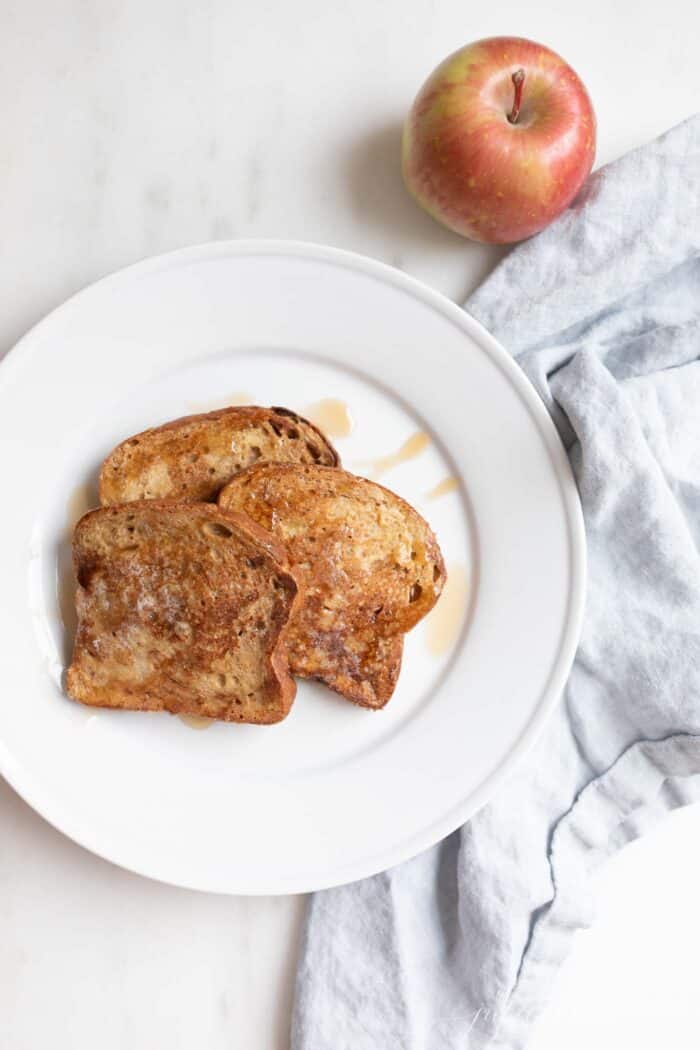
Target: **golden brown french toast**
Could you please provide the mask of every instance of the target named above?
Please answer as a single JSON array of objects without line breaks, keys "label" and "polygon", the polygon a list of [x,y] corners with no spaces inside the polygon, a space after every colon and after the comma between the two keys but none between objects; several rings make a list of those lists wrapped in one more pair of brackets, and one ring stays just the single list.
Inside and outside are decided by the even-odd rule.
[{"label": "golden brown french toast", "polygon": [[281,721],[289,711],[296,691],[286,658],[284,633],[297,595],[297,584],[288,570],[285,552],[275,539],[250,520],[208,504],[189,504],[172,501],[143,501],[89,511],[75,526],[73,556],[77,582],[78,627],[72,661],[65,685],[70,696],[88,705],[148,711],[161,710],[237,722],[270,723]]},{"label": "golden brown french toast", "polygon": [[368,707],[381,708],[392,695],[400,669],[403,636],[435,605],[447,576],[437,540],[426,522],[409,504],[382,486],[339,469],[313,465],[271,464],[253,467],[237,475],[220,493],[219,504],[223,509],[241,511],[275,535],[287,549],[293,573],[299,581],[302,597],[292,616],[286,637],[291,670],[302,677],[317,677],[348,699]]},{"label": "golden brown french toast", "polygon": [[105,459],[100,472],[100,499],[103,506],[146,499],[172,499],[195,502],[214,501],[219,491],[235,474],[257,462],[294,462],[339,465],[339,458],[334,448],[315,425],[287,409],[250,406],[236,406],[176,420],[133,436],[119,444]]}]

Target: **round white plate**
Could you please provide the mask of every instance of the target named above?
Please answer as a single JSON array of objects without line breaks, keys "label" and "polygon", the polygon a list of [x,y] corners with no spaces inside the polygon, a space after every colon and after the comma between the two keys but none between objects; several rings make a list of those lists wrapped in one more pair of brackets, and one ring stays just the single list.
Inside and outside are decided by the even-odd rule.
[{"label": "round white plate", "polygon": [[[399,271],[346,252],[295,243],[237,242],[205,245],[140,263],[81,292],[31,331],[0,367],[0,433],[6,502],[0,547],[3,688],[0,703],[0,770],[25,800],[55,826],[92,851],[137,872],[178,885],[227,893],[281,893],[304,891],[354,880],[394,865],[436,842],[475,813],[532,741],[560,694],[574,654],[583,604],[585,547],[580,508],[568,461],[541,402],[503,349],[463,310]],[[324,398],[342,402],[355,422],[351,435],[335,440],[346,468],[372,476],[375,461],[408,446],[380,480],[413,503],[435,527],[451,579],[435,611],[406,638],[404,666],[395,696],[382,712],[364,711],[313,683],[301,683],[288,720],[271,727],[217,724],[198,732],[171,715],[96,711],[70,701],[60,688],[74,631],[69,531],[81,512],[96,501],[95,478],[101,460],[117,441],[152,424],[244,399],[308,412]]]}]

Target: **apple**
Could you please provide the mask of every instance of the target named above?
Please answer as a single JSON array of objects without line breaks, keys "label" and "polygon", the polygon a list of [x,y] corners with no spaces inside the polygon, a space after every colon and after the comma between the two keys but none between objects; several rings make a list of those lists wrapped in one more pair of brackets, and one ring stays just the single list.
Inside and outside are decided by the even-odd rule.
[{"label": "apple", "polygon": [[518,37],[495,37],[477,41],[458,50],[439,65],[419,91],[404,126],[401,164],[406,185],[419,204],[443,225],[471,239],[489,243],[511,243],[534,235],[560,214],[575,197],[590,172],[595,155],[596,123],[591,101],[578,75],[559,55],[543,45]]}]

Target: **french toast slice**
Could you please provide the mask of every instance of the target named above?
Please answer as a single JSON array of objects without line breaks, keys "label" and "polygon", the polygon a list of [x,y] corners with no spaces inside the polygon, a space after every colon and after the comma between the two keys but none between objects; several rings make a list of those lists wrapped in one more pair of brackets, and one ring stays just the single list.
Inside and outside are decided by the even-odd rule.
[{"label": "french toast slice", "polygon": [[237,406],[181,418],[130,437],[115,447],[106,458],[101,468],[99,485],[100,501],[103,506],[146,499],[172,499],[191,502],[214,502],[219,491],[235,474],[257,462],[285,462],[318,463],[336,467],[340,462],[337,452],[315,425],[287,409],[250,406]]},{"label": "french toast slice", "polygon": [[219,504],[223,509],[243,512],[277,537],[286,546],[292,570],[299,582],[303,597],[289,623],[287,642],[291,671],[299,676],[318,678],[348,699],[367,707],[382,708],[394,691],[400,668],[404,635],[436,604],[446,578],[444,562],[435,536],[422,517],[406,502],[382,486],[339,469],[314,465],[270,464],[253,467],[237,475],[220,493]]},{"label": "french toast slice", "polygon": [[285,630],[297,596],[297,584],[288,570],[285,552],[271,536],[251,521],[210,504],[188,504],[171,501],[143,501],[93,510],[78,521],[73,538],[73,561],[78,584],[77,595],[78,626],[72,662],[65,677],[68,695],[86,705],[147,711],[164,711],[238,722],[275,723],[286,717],[297,690],[286,661]]}]

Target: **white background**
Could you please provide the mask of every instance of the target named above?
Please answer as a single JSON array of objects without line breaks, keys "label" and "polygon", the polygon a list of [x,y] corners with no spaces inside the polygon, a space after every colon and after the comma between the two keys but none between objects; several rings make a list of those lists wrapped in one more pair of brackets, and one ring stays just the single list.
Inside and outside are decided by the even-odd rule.
[{"label": "white background", "polygon": [[[606,162],[700,109],[699,8],[688,0],[592,0],[580,5],[541,0],[478,5],[464,0],[206,0],[0,0],[0,354],[48,310],[87,282],[143,256],[205,240],[245,236],[289,237],[323,242],[377,256],[462,301],[498,259],[501,252],[466,243],[423,216],[403,193],[398,172],[400,122],[422,80],[441,58],[466,41],[497,33],[524,34],[558,49],[579,71],[591,92],[599,119],[598,163]],[[0,780],[0,1049],[6,1050],[159,1050],[201,1046],[211,1050],[286,1050],[292,975],[304,900],[209,897],[149,883],[92,857],[48,827]],[[697,1047],[698,1018],[696,950],[700,934],[700,810],[677,812],[643,841],[626,848],[596,879],[600,918],[593,930],[580,935],[529,1050]]]}]

